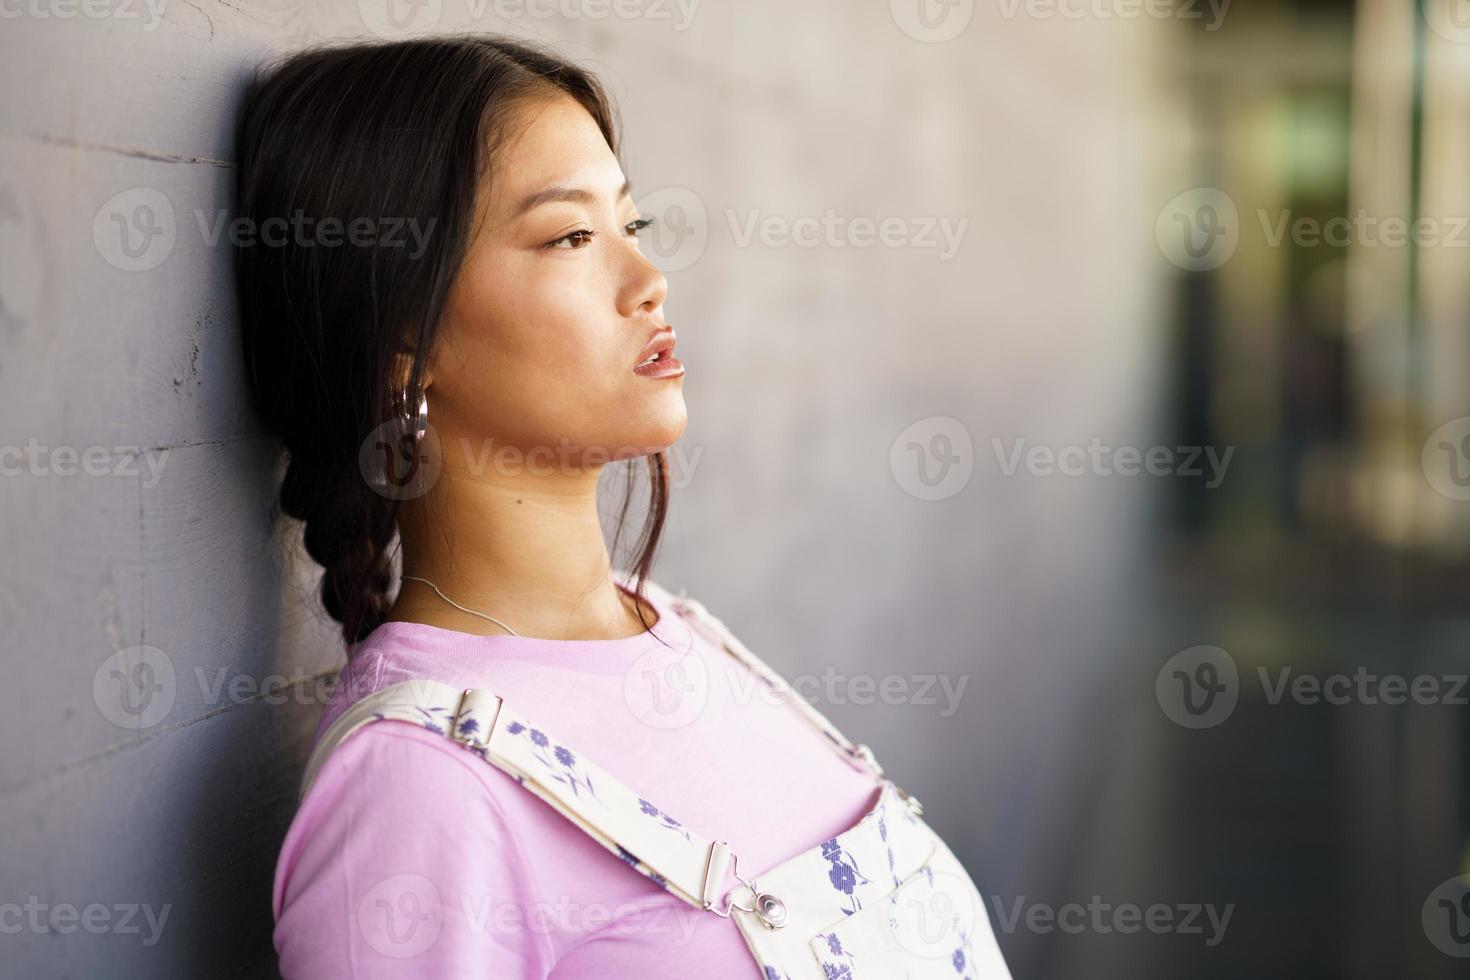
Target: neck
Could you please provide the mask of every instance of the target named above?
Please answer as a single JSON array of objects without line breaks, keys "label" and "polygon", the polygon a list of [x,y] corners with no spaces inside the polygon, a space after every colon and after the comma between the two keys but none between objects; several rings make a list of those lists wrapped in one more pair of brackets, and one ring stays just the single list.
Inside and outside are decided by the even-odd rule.
[{"label": "neck", "polygon": [[[427,496],[403,503],[399,523],[404,573],[429,579],[457,604],[500,619],[522,637],[568,640],[625,638],[644,632],[632,599],[616,586],[599,516],[597,491],[600,468],[548,474],[481,472],[471,478],[446,464]],[[476,635],[504,634],[498,625],[454,607],[422,582],[405,580],[387,619],[419,622]],[[658,613],[646,608],[643,618],[652,625]]]}]

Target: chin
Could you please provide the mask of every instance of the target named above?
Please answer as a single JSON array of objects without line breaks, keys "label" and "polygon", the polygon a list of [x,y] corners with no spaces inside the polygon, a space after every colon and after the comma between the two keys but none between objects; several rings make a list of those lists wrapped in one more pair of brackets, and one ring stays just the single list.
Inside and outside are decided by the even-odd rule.
[{"label": "chin", "polygon": [[681,395],[644,417],[636,427],[630,426],[618,442],[619,446],[636,447],[629,455],[644,456],[667,450],[677,442],[687,427],[688,415]]},{"label": "chin", "polygon": [[644,440],[643,444],[648,446],[648,453],[665,451],[674,445],[680,439],[687,425],[687,415],[681,411],[676,419],[671,419],[668,425],[662,427],[656,432],[650,433],[648,438]]}]

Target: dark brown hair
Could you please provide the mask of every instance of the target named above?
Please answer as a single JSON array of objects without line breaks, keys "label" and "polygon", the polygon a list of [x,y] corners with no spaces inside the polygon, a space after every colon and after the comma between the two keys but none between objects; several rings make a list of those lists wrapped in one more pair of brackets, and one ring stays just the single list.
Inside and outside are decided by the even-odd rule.
[{"label": "dark brown hair", "polygon": [[[496,36],[474,35],[332,46],[302,51],[256,73],[236,131],[239,160],[235,215],[262,235],[235,253],[247,381],[264,426],[281,441],[289,462],[280,490],[279,511],[303,522],[305,550],[324,568],[320,599],[351,645],[382,623],[389,606],[399,500],[372,487],[359,465],[359,449],[370,435],[420,401],[421,378],[449,292],[471,239],[476,196],[514,109],[526,100],[565,92],[587,109],[620,160],[616,111],[595,76],[544,50]],[[433,230],[421,252],[398,246],[306,247],[281,235],[267,243],[267,221],[282,229],[298,215],[382,228],[415,220]],[[650,511],[630,569],[641,600],[669,505],[667,465],[663,452],[648,457]],[[631,464],[612,548],[615,555],[637,476]],[[395,395],[395,370],[400,350],[413,356],[407,388]],[[416,454],[411,437],[402,444]]]}]

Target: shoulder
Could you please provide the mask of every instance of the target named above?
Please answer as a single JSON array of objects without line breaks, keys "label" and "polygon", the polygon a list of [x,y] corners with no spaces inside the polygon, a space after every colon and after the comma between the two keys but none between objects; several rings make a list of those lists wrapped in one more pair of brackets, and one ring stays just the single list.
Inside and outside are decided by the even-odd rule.
[{"label": "shoulder", "polygon": [[[426,959],[404,951],[395,938],[412,934],[407,922],[395,923],[396,910],[419,909],[435,933],[433,956],[455,958],[434,962],[455,972],[485,955],[484,937],[452,935],[453,924],[462,921],[461,906],[488,896],[519,903],[534,903],[532,870],[499,800],[511,778],[435,732],[410,723],[386,720],[367,725],[337,746],[324,763],[294,818],[278,858],[273,893],[277,945],[284,975],[345,976],[367,959],[389,963],[401,956],[422,969]],[[515,958],[530,977],[549,960],[549,945],[523,936],[520,945],[496,950],[495,968],[502,970]]]},{"label": "shoulder", "polygon": [[[474,827],[478,835],[502,837],[510,833],[498,795],[506,791],[496,783],[510,778],[441,735],[410,723],[386,719],[366,725],[334,748],[298,808],[284,842],[277,868],[275,901],[278,913],[302,877],[321,873],[313,858],[340,862],[351,854],[379,850],[429,860],[434,846],[454,845],[459,828]],[[339,864],[336,871],[352,870]]]},{"label": "shoulder", "polygon": [[369,803],[386,794],[401,795],[406,788],[434,792],[483,789],[487,792],[470,796],[492,813],[500,812],[495,793],[504,774],[489,766],[459,744],[422,725],[385,718],[362,726],[339,743],[327,756],[298,810],[307,814],[337,802]]}]

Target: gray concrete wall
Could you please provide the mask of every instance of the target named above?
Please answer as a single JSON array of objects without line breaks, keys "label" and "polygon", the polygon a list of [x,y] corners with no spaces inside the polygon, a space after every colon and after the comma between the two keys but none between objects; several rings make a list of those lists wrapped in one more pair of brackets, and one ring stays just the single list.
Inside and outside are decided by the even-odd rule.
[{"label": "gray concrete wall", "polygon": [[[519,7],[446,0],[419,8],[422,29],[500,31],[552,40],[605,75],[625,112],[628,170],[647,210],[690,233],[653,246],[668,271],[692,420],[675,458],[677,490],[658,580],[700,598],[787,676],[899,676],[914,692],[927,674],[966,684],[956,705],[859,703],[851,689],[819,705],[913,791],[988,892],[1008,894],[1053,879],[1085,837],[1092,694],[1106,649],[1123,641],[1149,498],[1122,479],[1003,476],[992,442],[1146,444],[1158,326],[1149,152],[1147,68],[1156,31],[1145,23],[1008,18],[998,6],[956,4],[955,37],[922,25],[903,1],[628,3],[628,18],[570,2],[555,19]],[[164,0],[153,8],[119,2],[87,9],[35,3],[0,22],[0,445],[12,452],[0,494],[0,611],[7,637],[0,803],[0,901],[23,909],[0,921],[0,959],[13,976],[216,976],[270,973],[269,881],[326,673],[341,659],[333,627],[312,603],[313,570],[270,525],[274,451],[245,407],[225,240],[213,245],[199,225],[228,208],[241,73],[266,51],[383,27],[381,5]],[[843,228],[811,248],[781,238],[830,211]],[[895,219],[888,246],[851,221]],[[1001,936],[1017,967],[1033,955],[1021,937]]]}]

